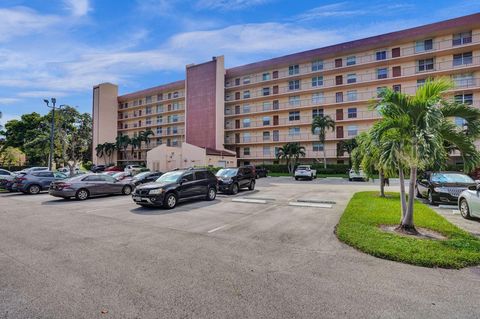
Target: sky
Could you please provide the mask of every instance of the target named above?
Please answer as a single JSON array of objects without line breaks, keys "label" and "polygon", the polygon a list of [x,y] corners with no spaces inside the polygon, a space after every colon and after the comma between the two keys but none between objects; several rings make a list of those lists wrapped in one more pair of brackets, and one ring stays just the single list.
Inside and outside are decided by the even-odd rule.
[{"label": "sky", "polygon": [[329,1],[289,0],[78,0],[0,0],[0,110],[3,114],[2,123],[26,113],[35,112],[43,114],[49,112],[42,99],[55,97],[58,104],[76,105],[81,112],[91,112],[92,86],[107,81],[119,85],[119,93],[123,94],[177,80],[184,79],[185,64],[208,62],[213,56],[224,55],[227,68],[274,57],[407,28],[474,13],[480,12],[480,0],[367,1],[363,0],[333,2]]}]

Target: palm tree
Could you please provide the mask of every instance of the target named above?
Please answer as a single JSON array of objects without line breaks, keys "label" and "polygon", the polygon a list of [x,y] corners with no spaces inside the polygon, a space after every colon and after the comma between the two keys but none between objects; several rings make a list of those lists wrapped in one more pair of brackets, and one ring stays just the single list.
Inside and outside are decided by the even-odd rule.
[{"label": "palm tree", "polygon": [[[417,233],[413,219],[415,183],[418,169],[422,169],[431,165],[436,162],[446,162],[449,151],[458,150],[462,156],[466,171],[471,170],[480,162],[480,154],[476,149],[474,143],[475,138],[480,136],[480,111],[467,105],[449,101],[442,97],[449,89],[453,88],[453,83],[448,79],[442,78],[435,80],[427,80],[423,86],[418,88],[415,95],[409,95],[388,89],[382,92],[381,99],[376,106],[383,118],[373,126],[372,133],[374,139],[381,142],[381,161],[394,163],[399,166],[400,184],[404,184],[403,172],[406,167],[410,173],[408,200],[404,189],[401,188],[402,215],[398,231],[410,233]],[[466,129],[460,128],[452,121],[453,116],[461,118],[466,121]]]},{"label": "palm tree", "polygon": [[142,138],[138,136],[137,136],[130,139],[131,151],[131,153],[132,157],[134,153],[137,148],[140,149],[142,140]]},{"label": "palm tree", "polygon": [[105,165],[107,165],[106,161],[105,152],[105,145],[103,144],[99,144],[95,147],[96,155],[98,158],[102,158],[103,157],[105,161]]},{"label": "palm tree", "polygon": [[292,174],[296,165],[298,161],[299,157],[305,157],[306,153],[305,152],[305,147],[301,146],[297,143],[288,143],[278,149],[277,158],[286,160],[287,167],[290,174]]},{"label": "palm tree", "polygon": [[128,135],[120,135],[116,137],[116,148],[119,150],[123,150],[123,154],[125,155],[126,158],[127,153],[126,151],[130,145],[131,144],[131,140]]},{"label": "palm tree", "polygon": [[347,151],[349,163],[350,168],[352,164],[352,154],[353,150],[357,147],[357,143],[356,138],[352,138],[352,139],[345,140],[341,140],[337,145],[337,157],[338,155],[338,154],[342,154]]},{"label": "palm tree", "polygon": [[109,159],[109,163],[112,163],[112,157],[114,152],[117,148],[116,143],[105,142],[103,145],[105,154],[108,158]]},{"label": "palm tree", "polygon": [[312,134],[318,134],[320,142],[323,146],[324,168],[326,169],[327,168],[326,157],[326,147],[325,143],[326,137],[326,132],[330,129],[333,131],[335,128],[335,121],[328,115],[324,116],[318,116],[314,117],[312,123],[311,128]]}]

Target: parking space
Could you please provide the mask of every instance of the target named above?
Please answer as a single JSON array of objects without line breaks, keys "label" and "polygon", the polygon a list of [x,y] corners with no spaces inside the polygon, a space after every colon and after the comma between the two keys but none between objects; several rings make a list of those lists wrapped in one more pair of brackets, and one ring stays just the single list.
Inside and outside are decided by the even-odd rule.
[{"label": "parking space", "polygon": [[[480,274],[478,270],[466,269],[461,271],[433,270],[401,264],[365,255],[339,242],[335,237],[334,228],[354,191],[378,189],[376,184],[329,179],[297,182],[287,178],[264,178],[257,181],[256,191],[242,191],[235,196],[219,194],[215,201],[190,201],[179,204],[175,209],[145,208],[135,205],[130,196],[115,196],[96,198],[83,201],[57,199],[47,195],[0,194],[0,314],[8,318],[27,317],[60,318],[160,318],[194,317],[211,318],[382,317],[387,313],[403,316],[436,317],[441,313],[448,317],[474,317]],[[324,207],[292,206],[292,203],[305,204],[329,204]]]}]

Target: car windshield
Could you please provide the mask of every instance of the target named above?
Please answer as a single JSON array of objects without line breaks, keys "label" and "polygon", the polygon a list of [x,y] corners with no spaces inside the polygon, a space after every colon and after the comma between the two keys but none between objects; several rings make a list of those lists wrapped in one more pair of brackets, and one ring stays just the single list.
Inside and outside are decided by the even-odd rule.
[{"label": "car windshield", "polygon": [[311,168],[307,166],[306,166],[300,166],[296,169],[303,170],[307,170]]},{"label": "car windshield", "polygon": [[159,178],[155,181],[157,182],[166,183],[172,183],[177,181],[180,176],[185,172],[182,171],[171,171],[173,172],[168,172],[164,174]]},{"label": "car windshield", "polygon": [[221,177],[232,177],[236,175],[238,171],[238,169],[220,169],[216,174],[216,176]]},{"label": "car windshield", "polygon": [[431,178],[432,182],[443,183],[474,183],[473,179],[466,175],[458,173],[433,173]]},{"label": "car windshield", "polygon": [[119,178],[124,176],[124,173],[122,172],[117,173],[112,175],[111,176],[115,178]]}]

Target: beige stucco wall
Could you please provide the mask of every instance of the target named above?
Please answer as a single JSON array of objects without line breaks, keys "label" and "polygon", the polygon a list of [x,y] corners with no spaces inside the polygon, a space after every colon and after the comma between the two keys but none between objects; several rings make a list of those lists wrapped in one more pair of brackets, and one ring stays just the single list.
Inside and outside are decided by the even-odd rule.
[{"label": "beige stucco wall", "polygon": [[[92,158],[94,164],[102,164],[105,162],[103,158],[97,158],[95,149],[97,145],[107,142],[115,142],[117,135],[117,116],[118,104],[117,100],[118,94],[118,86],[110,83],[103,83],[93,88],[93,104],[92,108],[93,130],[93,136],[92,147],[93,151]],[[117,160],[115,152],[112,158],[114,163]]]}]

